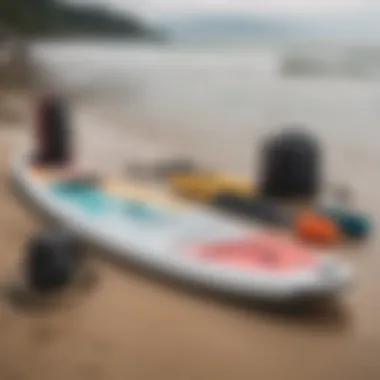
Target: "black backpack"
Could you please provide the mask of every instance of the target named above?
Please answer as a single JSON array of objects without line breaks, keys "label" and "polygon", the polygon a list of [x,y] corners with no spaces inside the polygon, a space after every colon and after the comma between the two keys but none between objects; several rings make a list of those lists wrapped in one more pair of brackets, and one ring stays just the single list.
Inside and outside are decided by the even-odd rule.
[{"label": "black backpack", "polygon": [[262,196],[266,197],[283,198],[289,199],[293,198],[312,198],[317,195],[320,189],[320,150],[319,146],[313,137],[305,133],[293,132],[285,132],[268,141],[264,146],[261,167],[261,179],[260,184]]}]

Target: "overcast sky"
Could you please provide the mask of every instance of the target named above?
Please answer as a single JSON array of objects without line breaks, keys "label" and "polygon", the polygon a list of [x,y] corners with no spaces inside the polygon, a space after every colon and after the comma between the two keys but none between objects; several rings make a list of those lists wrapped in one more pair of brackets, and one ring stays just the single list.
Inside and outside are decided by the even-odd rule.
[{"label": "overcast sky", "polygon": [[144,14],[149,15],[157,13],[197,11],[228,11],[261,12],[292,12],[308,13],[338,11],[364,9],[370,5],[375,5],[379,0],[76,0],[76,3],[80,1],[89,3],[94,2],[112,5],[120,9],[135,10]]}]

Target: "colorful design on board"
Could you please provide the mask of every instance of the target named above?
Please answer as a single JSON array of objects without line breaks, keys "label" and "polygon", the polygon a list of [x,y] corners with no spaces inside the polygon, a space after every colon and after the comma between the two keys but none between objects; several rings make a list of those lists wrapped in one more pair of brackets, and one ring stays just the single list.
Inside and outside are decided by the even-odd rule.
[{"label": "colorful design on board", "polygon": [[[176,200],[171,196],[159,191],[150,189],[132,181],[126,181],[121,179],[111,178],[102,178],[99,182],[98,190],[102,190],[110,196],[114,196],[119,198],[132,199],[141,203],[148,203],[169,211],[179,211],[187,209],[187,208],[184,202]],[[53,188],[65,183],[74,187],[76,184],[81,185],[81,172],[71,168],[65,170],[40,167],[30,167],[30,175],[36,180],[45,183],[47,185],[51,184]],[[76,178],[80,179],[77,182]]]},{"label": "colorful design on board", "polygon": [[125,230],[127,234],[131,227],[138,229],[138,234],[142,234],[144,240],[161,233],[162,241],[166,240],[170,243],[182,241],[193,241],[201,239],[211,239],[234,236],[238,233],[241,235],[241,228],[228,222],[194,210],[188,210],[183,212],[171,210],[158,203],[149,202],[134,198],[112,194],[102,188],[86,183],[75,181],[56,181],[50,188],[51,193],[59,202],[80,212],[85,218],[95,219],[99,222],[107,224],[107,228],[118,230]]},{"label": "colorful design on board", "polygon": [[249,237],[241,239],[192,245],[190,248],[191,253],[196,256],[205,260],[227,265],[227,266],[236,267],[244,269],[258,269],[274,271],[285,271],[300,268],[309,268],[316,265],[316,258],[311,255],[305,248],[288,239],[263,235],[258,237]]},{"label": "colorful design on board", "polygon": [[137,221],[154,221],[159,222],[170,217],[170,213],[163,210],[148,203],[134,199],[130,199],[114,196],[107,192],[93,186],[73,181],[60,181],[51,186],[51,190],[59,199],[76,206],[88,215],[94,216],[117,215]]},{"label": "colorful design on board", "polygon": [[61,181],[51,186],[52,193],[61,200],[74,205],[86,213],[92,215],[100,215],[108,213],[115,205],[115,200],[110,197],[106,197],[104,193],[93,187],[87,186],[81,186],[75,185],[71,182]]}]

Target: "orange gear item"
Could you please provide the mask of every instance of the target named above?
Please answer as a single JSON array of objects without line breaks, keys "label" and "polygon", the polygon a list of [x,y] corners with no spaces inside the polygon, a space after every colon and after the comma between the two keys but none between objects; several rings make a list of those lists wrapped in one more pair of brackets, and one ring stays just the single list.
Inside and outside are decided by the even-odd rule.
[{"label": "orange gear item", "polygon": [[342,236],[339,226],[331,219],[312,211],[302,211],[296,218],[294,228],[296,235],[300,238],[307,241],[314,243],[326,245],[330,245],[335,244],[341,242]]}]

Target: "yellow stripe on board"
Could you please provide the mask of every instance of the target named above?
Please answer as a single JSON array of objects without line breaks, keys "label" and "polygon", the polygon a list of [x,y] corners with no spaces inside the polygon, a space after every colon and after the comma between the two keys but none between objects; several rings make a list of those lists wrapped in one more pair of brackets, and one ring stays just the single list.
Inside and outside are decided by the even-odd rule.
[{"label": "yellow stripe on board", "polygon": [[173,210],[183,210],[186,208],[185,204],[177,200],[173,197],[162,192],[156,190],[152,190],[141,185],[136,183],[115,179],[105,180],[102,186],[104,190],[120,197],[132,198],[139,201],[144,202],[151,202],[157,205],[163,206]]},{"label": "yellow stripe on board", "polygon": [[230,192],[237,195],[250,196],[253,192],[253,187],[249,180],[235,176],[216,173],[204,173],[185,173],[172,175],[169,179],[169,184],[174,191],[185,198],[201,202],[207,202],[209,201],[218,194],[225,192]]}]

